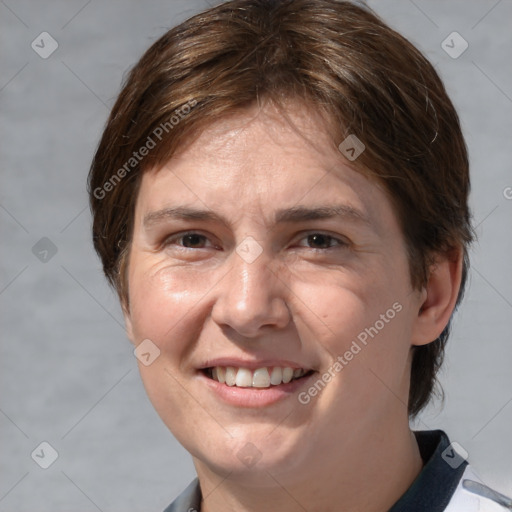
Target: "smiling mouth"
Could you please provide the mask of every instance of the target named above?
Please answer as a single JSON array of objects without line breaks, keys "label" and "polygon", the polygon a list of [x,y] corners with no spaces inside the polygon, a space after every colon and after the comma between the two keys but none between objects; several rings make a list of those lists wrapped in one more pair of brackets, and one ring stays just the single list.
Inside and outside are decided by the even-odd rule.
[{"label": "smiling mouth", "polygon": [[220,383],[232,387],[255,388],[263,389],[270,388],[284,384],[310,376],[315,371],[300,368],[296,369],[289,367],[264,367],[253,370],[243,367],[221,366],[202,368],[202,373],[207,377]]}]

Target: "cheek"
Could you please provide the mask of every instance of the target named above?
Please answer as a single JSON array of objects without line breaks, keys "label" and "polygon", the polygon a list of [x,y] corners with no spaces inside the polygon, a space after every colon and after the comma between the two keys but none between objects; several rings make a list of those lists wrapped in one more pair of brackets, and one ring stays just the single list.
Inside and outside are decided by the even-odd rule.
[{"label": "cheek", "polygon": [[[351,407],[354,413],[364,404],[374,403],[378,406],[404,394],[404,376],[408,375],[408,360],[411,332],[411,313],[407,308],[408,289],[406,280],[389,279],[381,275],[380,279],[375,275],[365,277],[361,275],[350,279],[344,276],[322,283],[304,282],[296,288],[298,297],[308,298],[304,301],[303,312],[307,309],[315,314],[308,317],[316,319],[318,337],[311,338],[316,345],[321,344],[329,355],[331,362],[330,370],[334,376],[329,399]],[[332,360],[338,360],[338,365],[334,368]],[[297,315],[295,319],[302,320],[305,316]],[[309,327],[304,324],[303,332]]]},{"label": "cheek", "polygon": [[[187,391],[189,384],[180,364],[194,347],[203,326],[196,320],[206,291],[211,288],[206,274],[202,279],[196,273],[179,269],[167,270],[156,267],[143,269],[135,259],[130,276],[130,307],[133,330],[137,343],[148,338],[160,349],[160,355],[149,367],[139,363],[139,371],[148,397],[163,421],[191,454],[196,454],[198,441],[193,442],[190,433],[197,430],[197,419],[204,421],[205,412],[198,404],[197,400]],[[217,433],[218,424],[210,421],[209,428]],[[203,452],[211,452],[215,447],[205,446]],[[223,435],[223,430],[217,434]]]},{"label": "cheek", "polygon": [[138,342],[146,338],[150,339],[159,347],[161,351],[170,354],[178,354],[186,349],[188,342],[200,326],[193,319],[201,308],[202,302],[206,300],[205,293],[214,286],[215,279],[212,272],[197,272],[188,268],[175,268],[171,270],[154,265],[149,268],[145,269],[134,260],[130,277],[130,310],[134,336]]},{"label": "cheek", "polygon": [[[298,300],[296,301],[297,309],[303,313],[296,316],[299,320],[305,318],[315,318],[317,326],[322,329],[331,349],[345,350],[352,341],[358,337],[364,342],[366,329],[370,328],[373,333],[373,327],[376,322],[378,331],[389,330],[389,325],[394,322],[397,312],[393,305],[402,294],[397,286],[398,282],[393,289],[387,279],[377,276],[373,273],[344,273],[328,272],[318,274],[314,276],[302,276],[291,288]],[[309,312],[308,316],[303,314]]]}]

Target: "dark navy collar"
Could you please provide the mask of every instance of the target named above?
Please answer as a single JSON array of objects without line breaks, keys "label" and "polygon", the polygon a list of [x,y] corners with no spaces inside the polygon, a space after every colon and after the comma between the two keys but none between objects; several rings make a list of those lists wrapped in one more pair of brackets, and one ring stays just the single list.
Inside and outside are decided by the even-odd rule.
[{"label": "dark navy collar", "polygon": [[445,510],[457,487],[468,464],[466,460],[462,460],[450,446],[450,441],[444,432],[439,430],[431,431],[416,431],[415,434],[424,464],[424,468],[410,487],[388,512],[441,512]]},{"label": "dark navy collar", "polygon": [[[408,490],[388,512],[440,512],[444,511],[454,493],[467,465],[466,461],[458,460],[456,464],[451,463],[455,454],[453,449],[449,448],[450,442],[445,433],[440,430],[414,432],[419,446],[421,456],[424,462],[424,468]],[[164,512],[200,512],[201,502],[202,497],[198,479],[196,477],[183,492]]]},{"label": "dark navy collar", "polygon": [[163,511],[165,512],[200,512],[202,496],[197,476],[180,495]]}]

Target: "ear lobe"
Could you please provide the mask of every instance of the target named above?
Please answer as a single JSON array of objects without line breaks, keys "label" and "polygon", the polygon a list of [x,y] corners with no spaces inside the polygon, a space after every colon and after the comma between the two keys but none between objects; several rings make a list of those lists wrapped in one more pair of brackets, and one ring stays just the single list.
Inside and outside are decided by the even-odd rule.
[{"label": "ear lobe", "polygon": [[418,309],[418,315],[413,324],[411,344],[416,346],[428,344],[438,338],[448,323],[455,307],[461,283],[463,260],[462,250],[456,249],[444,255],[439,255],[430,270],[428,281],[422,291]]}]

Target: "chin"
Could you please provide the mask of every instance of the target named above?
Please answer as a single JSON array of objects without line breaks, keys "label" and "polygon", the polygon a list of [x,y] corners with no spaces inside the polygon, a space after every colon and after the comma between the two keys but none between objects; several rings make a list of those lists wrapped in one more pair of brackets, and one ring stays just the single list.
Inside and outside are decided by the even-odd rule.
[{"label": "chin", "polygon": [[252,442],[257,437],[253,434],[244,437],[230,438],[226,443],[225,439],[216,446],[203,447],[199,449],[188,446],[185,448],[192,453],[196,470],[201,474],[201,468],[233,481],[242,482],[249,486],[260,487],[275,485],[275,481],[272,477],[279,479],[279,475],[296,475],[303,469],[304,447],[297,443],[291,443],[289,437],[285,439],[274,439],[270,443],[268,437],[264,443],[267,432],[261,436],[261,442]]}]

